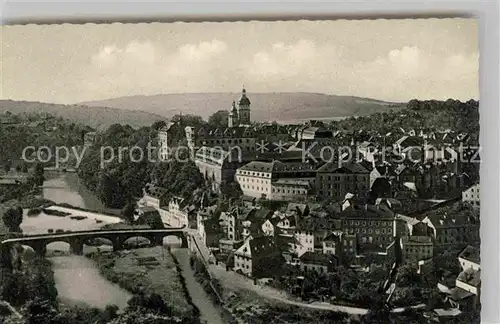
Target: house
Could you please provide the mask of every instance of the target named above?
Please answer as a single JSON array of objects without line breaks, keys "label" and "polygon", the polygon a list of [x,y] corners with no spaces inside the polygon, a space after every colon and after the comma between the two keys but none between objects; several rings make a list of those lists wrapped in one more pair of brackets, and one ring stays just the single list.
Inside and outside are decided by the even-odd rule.
[{"label": "house", "polygon": [[419,261],[431,259],[433,256],[433,243],[431,237],[427,236],[421,236],[414,235],[410,236],[403,236],[402,241],[403,246],[402,253],[403,259],[405,263],[413,263],[417,264]]},{"label": "house", "polygon": [[457,246],[464,244],[468,244],[480,242],[480,223],[478,215],[474,215],[464,210],[463,211],[457,210],[451,212],[436,210],[428,213],[422,218],[421,222],[427,224],[436,247]]},{"label": "house", "polygon": [[363,156],[366,161],[370,162],[374,162],[375,160],[376,153],[377,149],[376,145],[373,143],[368,141],[364,141],[358,145],[358,149],[359,153]]},{"label": "house", "polygon": [[244,195],[251,197],[269,199],[272,197],[272,189],[271,182],[274,170],[278,161],[268,162],[253,161],[239,168],[236,172],[236,178]]},{"label": "house", "polygon": [[480,207],[480,185],[476,184],[466,190],[462,192],[462,202],[466,203],[473,207],[478,208]]},{"label": "house", "polygon": [[234,271],[239,272],[249,277],[260,278],[274,276],[278,274],[285,263],[285,261],[273,238],[264,236],[247,240],[234,252]]},{"label": "house", "polygon": [[297,243],[295,251],[295,254],[300,257],[303,254],[307,252],[313,252],[315,243],[314,234],[312,231],[310,231],[303,229],[296,229],[293,234],[293,236],[295,239]]},{"label": "house", "polygon": [[321,199],[333,199],[341,200],[348,193],[356,194],[360,197],[366,197],[369,190],[370,174],[368,170],[359,163],[350,162],[343,164],[335,162],[329,162],[318,169],[316,180],[316,195]]},{"label": "house", "polygon": [[397,220],[393,212],[381,206],[366,205],[360,206],[356,205],[352,205],[342,211],[340,215],[341,223],[341,228],[344,234],[357,235],[357,237],[361,246],[365,244],[373,244],[382,248],[391,242],[392,242],[395,235],[395,229]]},{"label": "house", "polygon": [[335,255],[319,253],[315,252],[305,252],[300,258],[300,267],[301,271],[305,272],[309,272],[313,271],[319,273],[328,273],[333,272],[338,265],[339,264],[338,259]]},{"label": "house", "polygon": [[171,227],[179,227],[188,226],[191,218],[194,222],[195,216],[195,210],[194,206],[187,204],[183,198],[175,197],[171,198],[171,200],[166,203],[163,198],[168,191],[164,188],[148,183],[143,189],[143,197],[138,202],[138,206],[147,206],[156,209],[159,213],[164,224]]},{"label": "house", "polygon": [[480,252],[478,248],[469,245],[463,249],[458,256],[458,259],[461,266],[463,270],[466,270],[470,268],[474,270],[479,271],[480,269]]},{"label": "house", "polygon": [[185,199],[178,197],[173,197],[169,202],[167,208],[167,224],[173,227],[179,227],[188,226],[189,220],[189,215],[194,213],[194,208],[186,203]]},{"label": "house", "polygon": [[275,223],[275,227],[279,233],[284,234],[293,234],[296,228],[296,216],[293,214],[289,214],[277,211],[271,216],[271,221]]},{"label": "house", "polygon": [[295,213],[300,217],[305,217],[309,215],[310,209],[308,204],[300,203],[295,203],[291,202],[293,203],[288,203],[286,210],[287,215],[288,214]]},{"label": "house", "polygon": [[348,257],[346,258],[351,258],[356,256],[357,255],[358,255],[360,249],[358,243],[358,238],[356,234],[343,234],[341,237],[341,242],[340,244],[343,248],[342,254],[343,258]]},{"label": "house", "polygon": [[464,306],[473,307],[477,307],[480,303],[481,274],[479,254],[479,249],[472,246],[468,246],[459,254],[458,259],[463,270],[456,278],[454,288],[447,288],[452,286],[452,282],[448,285],[438,284],[438,288],[443,292],[447,294],[447,300],[451,305],[452,307],[459,308]]},{"label": "house", "polygon": [[400,138],[394,143],[393,147],[396,154],[407,159],[411,159],[421,161],[423,139],[416,136],[407,136],[405,135]]},{"label": "house", "polygon": [[219,217],[219,222],[225,238],[229,240],[239,240],[240,236],[241,224],[237,216],[238,210],[234,209],[229,212],[221,212],[221,215]]},{"label": "house", "polygon": [[239,184],[242,191],[245,196],[272,200],[300,200],[307,196],[314,181],[315,177],[315,169],[314,165],[306,163],[271,161],[273,162],[253,161],[241,167],[236,172],[236,179]]},{"label": "house", "polygon": [[228,255],[232,253],[236,250],[243,244],[243,240],[236,240],[220,239],[219,242],[219,248],[221,253],[227,255]]},{"label": "house", "polygon": [[329,254],[339,256],[341,256],[343,252],[342,237],[343,233],[340,231],[333,231],[327,235],[322,241],[323,250],[323,254]]},{"label": "house", "polygon": [[298,137],[301,139],[310,140],[312,140],[320,138],[331,138],[333,137],[333,133],[329,130],[321,126],[319,127],[307,127],[301,130],[301,131]]},{"label": "house", "polygon": [[311,186],[310,182],[306,180],[292,179],[278,179],[272,183],[272,196],[273,200],[288,201],[303,201],[307,199],[307,197],[311,190]]},{"label": "house", "polygon": [[262,233],[263,231],[264,235],[271,236],[275,236],[275,224],[272,223],[270,219],[266,219],[262,225]]}]

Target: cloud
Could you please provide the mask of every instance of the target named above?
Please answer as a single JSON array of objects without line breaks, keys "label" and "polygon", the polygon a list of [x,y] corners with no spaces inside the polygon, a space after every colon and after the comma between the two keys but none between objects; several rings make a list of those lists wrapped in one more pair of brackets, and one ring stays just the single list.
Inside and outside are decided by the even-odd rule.
[{"label": "cloud", "polygon": [[191,88],[199,84],[202,88],[209,84],[210,79],[209,72],[220,65],[221,56],[227,51],[228,47],[225,42],[215,39],[210,41],[205,41],[195,44],[184,44],[173,50],[169,51],[163,49],[161,45],[150,42],[133,41],[122,47],[110,45],[104,47],[91,57],[91,65],[87,78],[87,92],[92,93],[94,97],[104,98],[108,92],[119,95],[142,94],[151,94],[172,92],[195,91]]},{"label": "cloud", "polygon": [[260,51],[254,54],[248,73],[259,77],[278,76],[282,78],[296,75],[300,73],[317,54],[315,43],[308,40],[301,40],[294,44],[285,44],[281,42],[273,44],[269,51]]},{"label": "cloud", "polygon": [[154,94],[159,93],[231,91],[227,88],[233,84],[244,83],[250,92],[304,91],[368,97],[393,101],[405,101],[412,98],[429,99],[457,98],[465,100],[478,95],[478,54],[454,53],[448,55],[411,45],[390,49],[378,56],[367,54],[363,60],[353,58],[356,49],[330,43],[317,43],[307,39],[301,39],[291,43],[277,42],[270,44],[267,48],[249,49],[230,46],[224,41],[214,39],[197,43],[184,44],[168,51],[160,43],[133,41],[121,47],[112,44],[102,48],[91,57],[91,66],[88,73],[86,91],[96,98],[102,98],[135,94]]},{"label": "cloud", "polygon": [[416,45],[390,49],[383,55],[362,61],[354,60],[350,51],[331,44],[319,44],[306,40],[301,40],[291,44],[276,43],[254,54],[247,69],[247,75],[253,78],[254,82],[265,84],[274,91],[304,91],[319,92],[377,98],[392,101],[405,101],[412,98],[431,99],[457,98],[466,100],[478,95],[478,54],[457,54],[445,55],[441,53],[423,50]]}]

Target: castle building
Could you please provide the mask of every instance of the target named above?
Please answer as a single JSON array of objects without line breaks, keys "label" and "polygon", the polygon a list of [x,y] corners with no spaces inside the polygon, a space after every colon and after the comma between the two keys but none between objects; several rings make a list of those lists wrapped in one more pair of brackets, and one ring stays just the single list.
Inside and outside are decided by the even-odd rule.
[{"label": "castle building", "polygon": [[246,89],[243,87],[240,99],[237,102],[233,101],[232,107],[228,117],[228,123],[229,127],[236,127],[241,126],[250,125],[250,107],[251,103],[249,99],[246,94]]}]

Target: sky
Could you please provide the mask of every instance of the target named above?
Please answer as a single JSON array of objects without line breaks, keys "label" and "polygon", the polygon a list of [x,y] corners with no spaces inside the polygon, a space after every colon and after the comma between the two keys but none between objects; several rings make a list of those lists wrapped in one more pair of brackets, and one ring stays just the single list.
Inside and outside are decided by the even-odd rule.
[{"label": "sky", "polygon": [[478,74],[479,59],[478,34],[476,19],[353,20],[315,21],[174,23],[51,25],[1,26],[1,99],[37,101],[67,104],[125,96],[191,92],[238,92],[244,84],[248,92],[308,92],[356,96],[398,102],[414,99],[479,99]]}]

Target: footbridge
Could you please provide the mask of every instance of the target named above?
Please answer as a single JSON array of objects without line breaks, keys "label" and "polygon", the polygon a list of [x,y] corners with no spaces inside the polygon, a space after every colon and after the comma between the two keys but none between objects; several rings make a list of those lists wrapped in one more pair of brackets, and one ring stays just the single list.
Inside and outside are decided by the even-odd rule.
[{"label": "footbridge", "polygon": [[47,245],[53,242],[67,242],[70,246],[70,251],[75,254],[79,255],[83,254],[83,245],[92,245],[91,241],[98,238],[107,240],[111,242],[114,251],[120,250],[125,247],[125,241],[133,237],[142,237],[148,239],[153,246],[163,244],[163,238],[170,236],[175,236],[180,239],[184,248],[188,248],[188,230],[184,227],[178,228],[152,229],[128,229],[106,230],[93,230],[31,235],[8,239],[1,241],[1,248],[0,255],[4,264],[9,266],[11,257],[12,248],[17,244],[29,246],[33,249],[38,256],[44,256],[47,250]]}]

